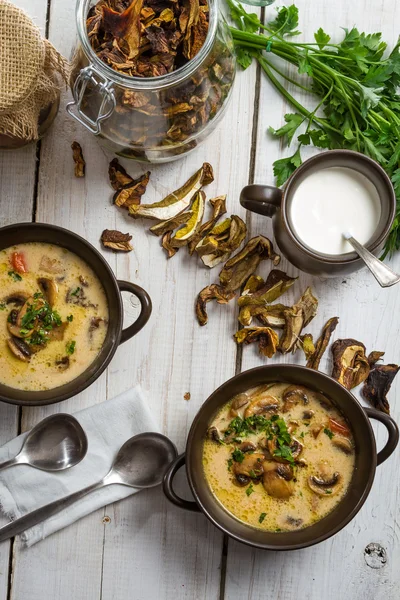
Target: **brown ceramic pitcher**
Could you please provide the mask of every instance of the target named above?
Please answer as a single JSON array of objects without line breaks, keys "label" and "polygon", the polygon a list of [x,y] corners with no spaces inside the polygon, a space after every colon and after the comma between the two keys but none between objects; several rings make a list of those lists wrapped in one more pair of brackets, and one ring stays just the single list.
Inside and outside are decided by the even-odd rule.
[{"label": "brown ceramic pitcher", "polygon": [[320,276],[340,276],[347,275],[363,267],[364,263],[355,252],[337,255],[332,255],[316,252],[303,243],[296,233],[291,222],[290,211],[291,204],[294,193],[300,183],[308,176],[316,171],[332,167],[344,167],[358,171],[368,178],[375,186],[379,195],[381,206],[381,213],[380,220],[373,236],[366,246],[374,255],[379,256],[390,232],[395,215],[396,207],[396,199],[393,187],[389,177],[383,169],[377,162],[362,154],[347,150],[333,150],[318,154],[304,162],[291,176],[283,189],[272,186],[255,184],[244,187],[241,193],[240,202],[247,210],[272,218],[275,239],[283,255],[294,265],[304,272]]}]

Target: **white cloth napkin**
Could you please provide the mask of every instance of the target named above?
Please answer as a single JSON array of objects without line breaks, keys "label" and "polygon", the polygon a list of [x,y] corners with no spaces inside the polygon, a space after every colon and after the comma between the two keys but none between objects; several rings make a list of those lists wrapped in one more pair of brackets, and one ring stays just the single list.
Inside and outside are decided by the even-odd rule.
[{"label": "white cloth napkin", "polygon": [[[0,509],[11,521],[33,510],[72,493],[100,480],[108,471],[119,448],[132,436],[145,431],[159,431],[151,414],[140,386],[121,394],[113,399],[91,407],[74,414],[86,433],[88,440],[88,450],[85,458],[77,465],[65,471],[57,473],[47,473],[26,465],[13,466],[0,472]],[[139,491],[118,484],[114,484],[93,492],[63,511],[23,533],[22,538],[28,547],[96,510]],[[27,433],[24,433],[0,448],[0,463],[18,454]]]}]

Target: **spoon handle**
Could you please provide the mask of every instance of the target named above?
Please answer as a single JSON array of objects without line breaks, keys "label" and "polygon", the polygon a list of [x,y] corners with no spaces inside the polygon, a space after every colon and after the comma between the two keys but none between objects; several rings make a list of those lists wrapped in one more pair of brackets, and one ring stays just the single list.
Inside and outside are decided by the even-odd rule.
[{"label": "spoon handle", "polygon": [[15,536],[44,520],[45,520],[69,506],[89,493],[106,485],[104,479],[83,489],[69,495],[63,498],[50,503],[35,510],[15,520],[0,528],[0,542]]},{"label": "spoon handle", "polygon": [[370,252],[356,240],[352,237],[346,237],[346,240],[350,243],[365,263],[368,268],[378,282],[383,287],[389,287],[399,282],[400,280],[400,275],[396,273]]}]

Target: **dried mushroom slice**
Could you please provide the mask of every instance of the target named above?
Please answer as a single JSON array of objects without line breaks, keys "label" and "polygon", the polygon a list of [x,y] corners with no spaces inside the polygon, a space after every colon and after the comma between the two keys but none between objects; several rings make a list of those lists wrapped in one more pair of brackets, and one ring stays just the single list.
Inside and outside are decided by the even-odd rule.
[{"label": "dried mushroom slice", "polygon": [[256,292],[263,287],[265,283],[264,279],[260,276],[256,275],[251,275],[245,284],[243,291],[243,293],[252,293]]},{"label": "dried mushroom slice", "polygon": [[318,304],[317,298],[313,295],[310,287],[308,287],[298,302],[288,309],[284,311],[285,324],[283,333],[280,340],[279,349],[283,354],[295,351],[301,333],[303,329],[312,319],[316,315]]},{"label": "dried mushroom slice", "polygon": [[232,215],[231,217],[216,225],[204,239],[196,246],[196,250],[205,266],[212,268],[221,262],[227,260],[232,253],[238,248],[246,236],[247,228],[242,219],[236,215]]},{"label": "dried mushroom slice", "polygon": [[212,300],[216,300],[220,304],[226,304],[236,295],[229,292],[221,286],[217,284],[213,284],[204,288],[198,295],[196,302],[196,315],[199,323],[202,327],[207,324],[208,318],[206,310],[206,303]]},{"label": "dried mushroom slice", "polygon": [[219,276],[221,284],[229,291],[234,291],[240,288],[241,286],[257,268],[262,260],[271,259],[274,265],[278,264],[281,257],[274,252],[272,242],[267,238],[260,235],[249,240],[244,248],[226,263]]},{"label": "dried mushroom slice", "polygon": [[85,161],[83,157],[82,148],[78,142],[74,141],[71,146],[73,153],[73,158],[75,165],[74,173],[76,177],[80,178],[85,176],[85,169],[86,165]]},{"label": "dried mushroom slice", "polygon": [[297,278],[290,277],[282,271],[275,269],[270,272],[270,273],[264,285],[253,292],[251,292],[245,289],[238,301],[239,307],[250,305],[266,306],[266,305],[271,303],[278,298],[284,293],[293,285]]},{"label": "dried mushroom slice", "polygon": [[130,207],[140,205],[141,198],[146,191],[147,185],[148,185],[151,173],[148,171],[138,178],[118,189],[113,196],[114,205],[130,209]]},{"label": "dried mushroom slice", "polygon": [[143,4],[143,0],[135,0],[122,12],[117,12],[105,4],[103,6],[103,19],[102,26],[105,32],[110,34],[113,38],[128,46],[127,59],[131,59],[137,56],[139,52],[140,40],[140,22],[139,17]]},{"label": "dried mushroom slice", "polygon": [[171,240],[172,245],[179,247],[188,243],[189,241],[197,232],[200,229],[204,213],[206,196],[203,191],[196,192],[196,194],[191,205],[191,210],[192,214],[188,222],[180,227]]},{"label": "dried mushroom slice", "polygon": [[400,368],[398,365],[392,364],[386,365],[377,365],[369,374],[362,389],[362,395],[373,407],[387,414],[390,414],[390,406],[387,399],[387,395],[391,387],[393,380]]},{"label": "dried mushroom slice", "polygon": [[308,360],[306,366],[311,369],[318,370],[322,356],[323,356],[330,341],[331,337],[337,326],[339,321],[338,317],[333,317],[327,321],[322,331],[321,335],[318,339],[315,345],[315,351],[310,356],[306,356]]},{"label": "dried mushroom slice", "polygon": [[371,369],[375,366],[378,361],[382,359],[385,353],[385,352],[376,351],[372,351],[368,356],[367,359]]},{"label": "dried mushroom slice", "polygon": [[[316,350],[313,339],[313,335],[308,333],[305,334],[300,336],[299,339],[298,346],[299,344],[300,349],[302,349],[308,361],[310,360],[310,359],[314,354]],[[308,362],[307,365],[308,367]]]},{"label": "dried mushroom slice", "polygon": [[113,250],[118,251],[128,252],[133,250],[133,248],[129,241],[133,238],[129,233],[125,234],[117,230],[111,230],[105,229],[101,236],[101,241],[104,247],[109,248]]},{"label": "dried mushroom slice", "polygon": [[178,227],[187,223],[192,218],[193,214],[192,210],[188,210],[172,218],[158,223],[148,229],[155,235],[160,236],[166,233],[174,230]]},{"label": "dried mushroom slice", "polygon": [[170,194],[165,198],[159,202],[146,205],[133,205],[129,207],[129,213],[135,218],[141,217],[159,220],[166,220],[176,216],[188,207],[194,195],[200,190],[202,186],[207,184],[213,181],[213,174],[211,165],[204,163],[202,167],[180,188]]},{"label": "dried mushroom slice", "polygon": [[289,307],[278,303],[276,304],[266,306],[250,305],[245,306],[240,309],[238,320],[242,325],[247,326],[251,325],[254,316],[262,325],[277,328],[283,328],[285,325],[284,311],[289,309]]},{"label": "dried mushroom slice", "polygon": [[134,182],[134,179],[128,174],[124,168],[119,162],[117,158],[114,158],[109,165],[109,175],[110,183],[114,190],[117,191],[121,189],[125,186],[130,184]]},{"label": "dried mushroom slice", "polygon": [[226,213],[226,195],[222,195],[215,198],[209,200],[210,203],[213,209],[213,213],[211,219],[203,224],[200,228],[198,232],[192,237],[188,244],[188,249],[190,254],[193,254],[197,245],[201,240],[204,237],[210,232],[217,222],[222,215]]},{"label": "dried mushroom slice", "polygon": [[162,237],[161,243],[162,247],[166,250],[168,258],[171,258],[178,252],[179,248],[172,245],[171,240],[173,233],[172,231],[167,231],[169,232],[164,233]]},{"label": "dried mushroom slice", "polygon": [[353,339],[339,339],[332,345],[333,365],[332,377],[349,390],[354,388],[366,380],[370,372],[370,367],[365,352],[365,345]]},{"label": "dried mushroom slice", "polygon": [[276,352],[279,340],[279,338],[275,331],[269,327],[252,327],[248,328],[244,328],[236,332],[235,337],[237,344],[249,344],[258,341],[260,354],[271,358]]}]

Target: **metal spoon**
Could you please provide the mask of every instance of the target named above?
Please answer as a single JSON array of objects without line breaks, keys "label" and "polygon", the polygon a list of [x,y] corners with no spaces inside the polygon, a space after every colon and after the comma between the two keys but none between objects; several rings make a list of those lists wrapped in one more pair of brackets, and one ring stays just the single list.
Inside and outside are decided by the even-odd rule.
[{"label": "metal spoon", "polygon": [[389,287],[394,285],[400,281],[400,275],[396,273],[370,252],[353,237],[347,232],[342,234],[345,239],[350,243],[359,256],[364,262],[370,271],[381,286],[382,287]]},{"label": "metal spoon", "polygon": [[105,477],[98,482],[78,491],[35,510],[0,528],[0,542],[16,535],[57,513],[93,491],[112,484],[119,484],[139,489],[149,488],[161,484],[164,475],[169,465],[177,456],[177,450],[173,443],[166,437],[160,434],[152,432],[137,435],[129,439],[120,449],[114,461],[110,470]]},{"label": "metal spoon", "polygon": [[64,470],[76,465],[83,459],[86,454],[88,445],[86,435],[80,424],[72,415],[60,413],[49,416],[36,425],[28,434],[24,441],[21,449],[16,456],[0,464],[0,470],[15,465],[27,464],[37,469],[54,472]]}]

